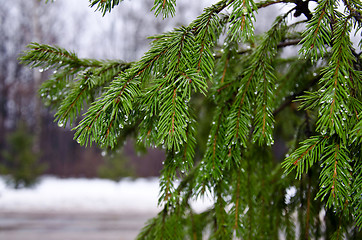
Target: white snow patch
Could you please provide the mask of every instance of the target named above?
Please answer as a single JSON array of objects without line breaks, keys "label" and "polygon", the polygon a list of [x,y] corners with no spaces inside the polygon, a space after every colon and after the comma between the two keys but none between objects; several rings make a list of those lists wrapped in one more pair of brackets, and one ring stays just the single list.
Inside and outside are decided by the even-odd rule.
[{"label": "white snow patch", "polygon": [[[130,179],[125,179],[119,182],[101,179],[61,179],[53,177],[43,177],[36,187],[29,189],[16,189],[8,188],[5,184],[5,180],[0,177],[0,212],[10,211],[11,212],[107,212],[127,214],[131,213],[133,214],[156,213],[162,209],[157,205],[159,190],[159,183],[157,178],[132,180]],[[198,212],[205,210],[213,204],[208,198],[204,198],[192,203],[193,208]]]},{"label": "white snow patch", "polygon": [[297,191],[296,187],[294,186],[292,186],[286,189],[285,202],[286,204],[290,204],[291,199],[296,195]]}]

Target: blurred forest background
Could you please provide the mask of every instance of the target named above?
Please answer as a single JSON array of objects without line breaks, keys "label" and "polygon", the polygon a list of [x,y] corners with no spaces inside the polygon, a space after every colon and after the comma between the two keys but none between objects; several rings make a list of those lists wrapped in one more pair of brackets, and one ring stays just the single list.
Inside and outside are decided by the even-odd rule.
[{"label": "blurred forest background", "polygon": [[[10,174],[26,180],[15,182],[15,186],[25,185],[32,181],[32,176],[40,174],[49,174],[61,177],[103,177],[115,179],[125,176],[143,177],[158,176],[165,155],[159,150],[149,150],[147,154],[139,154],[129,139],[124,149],[111,154],[94,147],[82,148],[73,139],[73,133],[68,129],[61,128],[54,123],[53,110],[47,107],[47,103],[41,102],[38,96],[38,88],[50,73],[45,69],[30,69],[19,64],[17,58],[30,42],[36,42],[60,46],[77,53],[79,57],[86,58],[111,59],[121,59],[128,62],[139,59],[148,48],[149,41],[147,37],[167,31],[177,26],[186,25],[200,14],[203,8],[216,1],[208,0],[199,1],[185,0],[177,2],[176,17],[169,19],[155,18],[154,13],[149,11],[153,5],[153,1],[125,1],[111,13],[103,16],[89,7],[89,0],[59,0],[51,4],[45,4],[45,1],[33,0],[0,0],[0,174]],[[269,27],[274,18],[281,9],[279,7],[267,13],[260,11],[258,16],[256,29],[260,32]],[[49,99],[50,102],[58,99]]]}]

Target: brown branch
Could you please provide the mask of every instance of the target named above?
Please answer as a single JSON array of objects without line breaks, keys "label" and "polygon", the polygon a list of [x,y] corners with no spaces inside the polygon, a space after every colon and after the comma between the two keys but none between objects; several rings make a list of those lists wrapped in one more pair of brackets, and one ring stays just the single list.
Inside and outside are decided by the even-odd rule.
[{"label": "brown branch", "polygon": [[88,87],[87,84],[78,94],[76,98],[76,99],[73,100],[71,104],[67,109],[67,111],[63,114],[61,115],[65,116],[68,115],[69,112],[73,107],[80,97],[85,91]]},{"label": "brown branch", "polygon": [[300,157],[296,160],[295,161],[293,164],[293,165],[297,166],[301,158],[302,159],[307,153],[308,155],[308,152],[312,150],[319,142],[318,140],[318,142],[309,147],[307,150],[302,153]]},{"label": "brown branch", "polygon": [[[170,133],[172,133],[173,134],[175,130],[174,129],[175,109],[174,110],[174,111],[172,115],[172,119],[171,128],[169,132]],[[172,101],[174,108],[176,107],[175,99],[176,97],[176,92],[177,88],[175,88],[174,91]]]},{"label": "brown branch", "polygon": [[331,189],[332,189],[332,194],[334,198],[335,196],[335,183],[337,175],[337,166],[338,162],[337,157],[339,149],[339,144],[337,144],[335,150],[336,148],[336,151],[334,157],[335,161],[334,166],[333,181]]}]

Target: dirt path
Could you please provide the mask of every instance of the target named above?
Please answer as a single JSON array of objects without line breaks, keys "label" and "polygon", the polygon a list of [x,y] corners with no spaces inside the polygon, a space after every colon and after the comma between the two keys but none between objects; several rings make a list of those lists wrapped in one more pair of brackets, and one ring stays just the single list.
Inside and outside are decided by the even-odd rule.
[{"label": "dirt path", "polygon": [[156,215],[152,213],[140,215],[140,214],[135,215],[129,214],[125,215],[113,213],[37,213],[31,212],[22,213],[0,212],[0,240],[76,240],[131,240],[135,238],[146,221]]}]

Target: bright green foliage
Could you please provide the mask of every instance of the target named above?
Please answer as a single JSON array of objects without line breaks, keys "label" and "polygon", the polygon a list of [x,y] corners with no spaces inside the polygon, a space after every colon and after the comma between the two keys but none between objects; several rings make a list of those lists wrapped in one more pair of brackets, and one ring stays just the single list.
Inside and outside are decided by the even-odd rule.
[{"label": "bright green foliage", "polygon": [[[355,49],[350,36],[355,32],[361,47],[362,8],[360,0],[320,0],[312,11],[307,8],[306,2],[295,0],[255,2],[251,0],[222,0],[207,8],[190,24],[153,37],[150,49],[139,61],[133,63],[79,59],[76,55],[61,48],[33,43],[20,59],[29,66],[56,70],[43,85],[40,92],[46,103],[57,108],[56,119],[60,125],[75,124],[75,138],[82,146],[95,143],[104,148],[119,148],[127,136],[137,137],[137,145],[164,148],[167,156],[161,173],[159,202],[164,208],[141,232],[137,239],[204,239],[205,235],[212,239],[279,239],[281,232],[288,239],[349,239],[361,237],[362,217],[362,130],[362,66],[361,49]],[[255,13],[261,8],[280,3],[290,4],[294,9],[277,17],[270,29],[260,36],[254,36]],[[156,0],[153,9],[156,15],[162,14],[164,18],[175,14],[176,0]],[[210,196],[214,201],[213,206],[204,212],[196,213],[190,204],[190,200]],[[91,1],[91,5],[106,14],[121,1]],[[289,151],[284,161],[277,156],[278,148],[270,147],[277,141],[282,142]],[[300,44],[299,55],[287,58],[281,54],[284,48]],[[309,21],[297,18],[302,13]],[[79,123],[77,119],[85,111]],[[290,24],[292,18],[297,20]]]},{"label": "bright green foliage", "polygon": [[158,16],[161,12],[164,18],[165,18],[169,16],[169,15],[174,16],[175,14],[175,12],[176,0],[155,0],[154,3],[154,7],[150,10],[154,10],[155,11],[155,15]]},{"label": "bright green foliage", "polygon": [[120,73],[131,65],[120,61],[101,61],[90,59],[79,59],[75,53],[69,52],[61,48],[44,45],[36,43],[33,43],[28,46],[29,48],[25,55],[20,58],[21,62],[25,64],[29,64],[33,67],[40,67],[41,72],[50,69],[55,69],[49,80],[43,84],[40,90],[41,97],[44,97],[46,104],[58,109],[56,117],[59,126],[66,126],[67,123],[72,124],[83,108],[85,103],[91,103],[98,95],[100,90],[107,86]]},{"label": "bright green foliage", "polygon": [[232,0],[227,2],[232,6],[233,10],[230,16],[231,22],[230,20],[230,25],[229,32],[231,40],[239,40],[241,39],[245,41],[249,40],[250,38],[253,39],[254,33],[253,19],[255,22],[255,16],[254,11],[257,11],[257,7],[253,0],[249,1],[250,0],[238,0],[232,1]]}]

